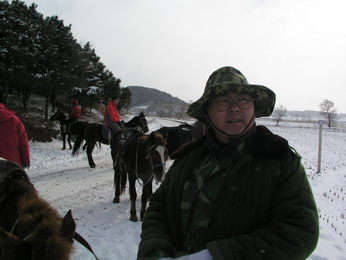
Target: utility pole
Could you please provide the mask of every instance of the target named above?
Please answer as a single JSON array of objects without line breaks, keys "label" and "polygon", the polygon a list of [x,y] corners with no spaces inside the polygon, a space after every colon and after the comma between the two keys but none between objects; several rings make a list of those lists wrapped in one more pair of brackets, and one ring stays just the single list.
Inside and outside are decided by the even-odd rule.
[{"label": "utility pole", "polygon": [[320,173],[321,171],[321,160],[322,144],[322,127],[325,122],[323,121],[325,120],[320,120],[318,121],[319,129],[319,137],[318,154],[318,158],[317,173]]}]

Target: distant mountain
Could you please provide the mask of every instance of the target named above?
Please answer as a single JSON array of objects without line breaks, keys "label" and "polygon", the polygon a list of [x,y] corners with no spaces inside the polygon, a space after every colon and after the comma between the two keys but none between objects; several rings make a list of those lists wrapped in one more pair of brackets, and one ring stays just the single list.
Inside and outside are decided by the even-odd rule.
[{"label": "distant mountain", "polygon": [[187,116],[186,112],[188,105],[186,102],[165,92],[156,89],[139,86],[128,86],[132,94],[132,100],[130,112],[134,113],[138,113],[144,110],[146,114],[155,116],[168,117],[182,118]]},{"label": "distant mountain", "polygon": [[189,104],[184,101],[165,92],[152,88],[145,87],[141,86],[129,86],[126,88],[129,88],[132,94],[132,105],[133,107],[142,106],[159,105],[157,104],[169,105],[173,105],[186,106]]}]

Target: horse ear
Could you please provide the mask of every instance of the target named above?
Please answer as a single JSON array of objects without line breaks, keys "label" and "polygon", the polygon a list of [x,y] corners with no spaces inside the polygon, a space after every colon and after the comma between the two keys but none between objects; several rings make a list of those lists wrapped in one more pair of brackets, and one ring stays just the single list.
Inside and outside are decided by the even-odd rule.
[{"label": "horse ear", "polygon": [[72,240],[73,237],[76,229],[76,224],[74,219],[73,219],[71,210],[69,210],[63,219],[62,222],[60,230],[61,233],[64,237],[69,238]]}]

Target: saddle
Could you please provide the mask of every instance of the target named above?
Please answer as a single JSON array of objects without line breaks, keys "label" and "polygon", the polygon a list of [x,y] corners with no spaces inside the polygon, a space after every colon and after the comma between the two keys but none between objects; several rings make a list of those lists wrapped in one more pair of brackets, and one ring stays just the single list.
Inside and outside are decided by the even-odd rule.
[{"label": "saddle", "polygon": [[[108,127],[104,125],[102,125],[102,131],[101,129],[102,137],[102,138],[108,140],[108,141],[110,145],[111,141],[113,135],[113,130]],[[118,125],[119,125],[121,129],[125,129],[126,127],[122,124],[118,123]],[[118,134],[116,133],[114,133],[114,134]]]},{"label": "saddle", "polygon": [[112,136],[112,130],[109,128],[103,125],[102,128],[102,138],[108,140],[109,144]]},{"label": "saddle", "polygon": [[30,183],[31,183],[29,177],[24,169],[19,165],[13,162],[12,162],[0,157],[0,184],[1,184],[6,180],[12,178],[22,178],[26,181]]},{"label": "saddle", "polygon": [[125,143],[123,147],[123,151],[126,151],[128,147],[130,142],[139,134],[143,134],[143,130],[139,127],[129,128],[124,128],[122,129],[118,132],[114,134],[113,135],[113,131],[109,128],[105,126],[102,126],[102,137],[106,140],[108,140],[108,144],[112,145],[112,140],[113,140],[118,137],[118,135],[122,134],[123,136],[123,138],[117,138],[120,139],[124,139],[125,141]]},{"label": "saddle", "polygon": [[186,123],[183,124],[178,126],[178,131],[180,144],[184,144],[189,142],[193,140],[192,135],[192,134],[191,130],[192,126]]}]

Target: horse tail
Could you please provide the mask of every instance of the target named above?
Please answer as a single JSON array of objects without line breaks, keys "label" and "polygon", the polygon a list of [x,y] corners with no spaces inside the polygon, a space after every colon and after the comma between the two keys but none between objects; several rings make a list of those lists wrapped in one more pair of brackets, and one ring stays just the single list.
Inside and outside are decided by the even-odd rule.
[{"label": "horse tail", "polygon": [[79,135],[78,135],[75,142],[73,146],[72,155],[73,156],[78,155],[80,150],[80,146],[81,146],[83,140],[83,136]]},{"label": "horse tail", "polygon": [[125,193],[127,180],[127,173],[126,169],[123,169],[121,175],[121,188],[120,193],[123,194]]}]

